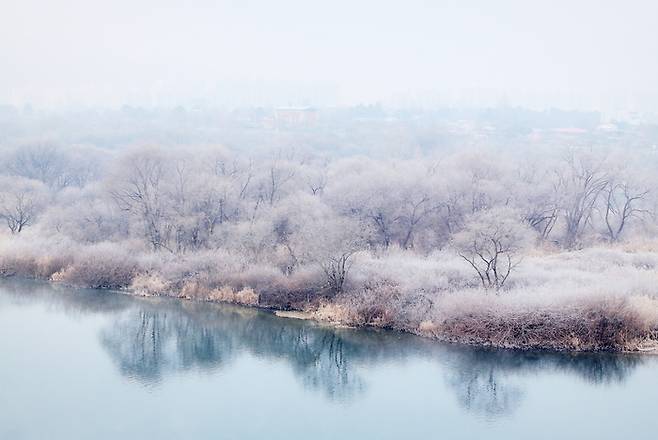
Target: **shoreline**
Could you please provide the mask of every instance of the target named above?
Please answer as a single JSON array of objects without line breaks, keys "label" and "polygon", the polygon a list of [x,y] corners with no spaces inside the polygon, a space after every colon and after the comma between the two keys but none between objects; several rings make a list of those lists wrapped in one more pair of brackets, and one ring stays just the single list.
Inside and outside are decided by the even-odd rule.
[{"label": "shoreline", "polygon": [[633,349],[620,347],[619,349],[575,349],[556,345],[557,341],[546,340],[546,345],[518,345],[511,343],[507,343],[503,340],[495,341],[478,340],[477,338],[464,338],[429,328],[423,329],[422,326],[416,330],[369,324],[348,323],[333,319],[328,315],[320,313],[320,309],[313,311],[294,309],[285,310],[278,307],[255,304],[248,304],[235,301],[214,299],[203,299],[181,294],[167,293],[152,293],[129,288],[98,288],[74,285],[59,281],[41,278],[24,277],[15,275],[0,277],[4,280],[13,278],[34,281],[76,289],[89,289],[134,297],[174,299],[199,303],[223,304],[254,309],[272,314],[279,318],[309,321],[334,328],[341,328],[358,330],[368,328],[405,333],[442,343],[454,344],[473,347],[502,349],[510,350],[554,352],[591,353],[608,353],[647,354],[654,355],[658,354],[658,340],[648,339],[636,341]]}]

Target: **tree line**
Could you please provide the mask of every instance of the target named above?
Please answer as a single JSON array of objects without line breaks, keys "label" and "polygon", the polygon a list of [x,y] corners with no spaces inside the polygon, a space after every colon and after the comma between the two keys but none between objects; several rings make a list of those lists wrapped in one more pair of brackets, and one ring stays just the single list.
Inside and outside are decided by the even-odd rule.
[{"label": "tree line", "polygon": [[307,151],[276,150],[254,156],[220,147],[134,148],[119,152],[90,147],[65,148],[42,142],[7,150],[1,162],[0,215],[8,235],[31,234],[36,237],[65,236],[80,243],[137,242],[144,252],[185,255],[210,249],[222,249],[241,261],[266,264],[288,276],[309,265],[322,269],[328,289],[340,293],[357,252],[381,253],[392,247],[424,255],[447,247],[460,256],[485,288],[501,289],[528,248],[577,249],[598,243],[649,239],[655,232],[656,185],[655,159],[650,152],[631,155],[623,150],[602,152],[589,148],[567,148],[549,153],[512,156],[496,150],[478,150],[404,158],[332,157]]}]

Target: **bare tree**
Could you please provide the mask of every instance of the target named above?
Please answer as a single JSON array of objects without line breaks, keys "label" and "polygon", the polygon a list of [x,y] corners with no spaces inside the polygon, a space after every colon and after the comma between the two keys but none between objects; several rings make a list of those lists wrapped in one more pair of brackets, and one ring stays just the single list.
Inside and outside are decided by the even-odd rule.
[{"label": "bare tree", "polygon": [[302,205],[297,203],[291,207],[296,211],[296,216],[290,218],[286,232],[286,245],[290,247],[291,253],[298,263],[309,263],[318,265],[322,270],[325,276],[326,286],[332,294],[338,294],[342,291],[353,262],[353,256],[359,251],[365,248],[370,231],[367,225],[357,219],[338,216],[326,205],[313,196],[306,194],[301,200],[307,201]]},{"label": "bare tree", "polygon": [[530,236],[527,226],[518,220],[511,210],[503,208],[493,208],[493,209],[476,213],[467,220],[464,230],[454,236],[453,245],[459,254],[473,269],[477,274],[484,288],[497,290],[503,287],[513,270],[520,263],[519,252],[528,244]]},{"label": "bare tree", "polygon": [[282,187],[295,176],[295,169],[288,164],[276,161],[269,166],[265,192],[265,196],[268,203],[272,206],[279,198]]},{"label": "bare tree", "polygon": [[322,164],[321,166],[313,167],[307,166],[304,173],[304,180],[307,186],[313,195],[321,195],[327,183],[326,164]]},{"label": "bare tree", "polygon": [[572,248],[577,245],[585,229],[590,222],[596,203],[609,181],[608,175],[603,168],[603,162],[584,154],[577,155],[572,152],[565,161],[565,168],[556,172],[558,180],[557,185],[562,196],[561,207],[566,225],[564,243],[567,248]]},{"label": "bare tree", "polygon": [[548,239],[559,219],[560,207],[560,200],[559,189],[555,177],[558,173],[552,173],[547,167],[532,162],[518,168],[516,178],[519,183],[514,190],[515,204],[523,213],[523,218],[528,225],[537,232],[540,242]]},{"label": "bare tree", "polygon": [[40,181],[52,189],[60,189],[70,185],[73,179],[71,171],[71,162],[69,155],[59,148],[49,143],[35,143],[33,144],[25,145],[14,151],[9,157],[6,162],[6,166],[10,174]]},{"label": "bare tree", "polygon": [[405,249],[407,249],[413,246],[413,235],[415,230],[419,223],[431,213],[437,210],[439,206],[434,206],[431,202],[430,198],[427,194],[422,194],[415,199],[411,198],[405,202],[405,207],[407,208],[407,212],[397,217],[397,220],[403,223],[405,231],[400,245]]},{"label": "bare tree", "polygon": [[111,193],[120,209],[137,217],[142,223],[146,240],[153,250],[165,249],[170,250],[168,242],[171,229],[170,225],[167,221],[167,209],[168,203],[166,199],[164,183],[165,173],[165,158],[157,151],[148,149],[134,153],[126,157],[116,181],[112,183]]},{"label": "bare tree", "polygon": [[626,182],[617,182],[610,180],[606,185],[604,189],[604,216],[607,232],[607,238],[611,241],[617,241],[631,218],[638,218],[648,215],[649,211],[639,206],[648,194],[649,190],[636,189]]},{"label": "bare tree", "polygon": [[0,187],[4,188],[0,193],[0,217],[6,224],[12,234],[17,234],[33,223],[38,213],[42,208],[45,189],[40,183],[29,179],[13,178],[3,178]]},{"label": "bare tree", "polygon": [[4,219],[12,234],[18,234],[33,221],[36,209],[34,202],[29,196],[22,192],[9,196],[3,196],[0,200],[0,217]]}]

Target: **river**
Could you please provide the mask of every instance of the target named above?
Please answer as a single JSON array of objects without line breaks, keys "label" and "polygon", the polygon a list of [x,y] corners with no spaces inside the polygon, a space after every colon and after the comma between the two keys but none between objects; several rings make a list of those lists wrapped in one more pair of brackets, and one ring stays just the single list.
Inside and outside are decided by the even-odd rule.
[{"label": "river", "polygon": [[0,282],[0,439],[437,439],[653,439],[658,437],[658,357],[644,355],[548,353],[482,349],[440,343],[390,331],[339,329],[316,323],[277,317],[270,313],[242,307],[155,298],[138,298],[111,292],[69,288],[36,282],[9,279]]}]

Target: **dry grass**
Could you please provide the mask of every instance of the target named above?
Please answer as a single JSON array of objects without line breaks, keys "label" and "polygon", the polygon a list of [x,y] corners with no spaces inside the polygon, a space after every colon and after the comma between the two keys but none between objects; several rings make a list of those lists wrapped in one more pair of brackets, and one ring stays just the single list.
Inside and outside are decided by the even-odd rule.
[{"label": "dry grass", "polygon": [[505,290],[496,293],[478,288],[473,275],[455,255],[441,251],[424,257],[408,251],[393,250],[379,255],[358,254],[346,290],[334,297],[325,293],[320,270],[311,266],[298,268],[292,275],[285,275],[277,267],[249,264],[224,251],[206,252],[182,256],[165,253],[156,254],[136,251],[127,243],[102,243],[85,246],[68,242],[37,243],[23,239],[0,241],[0,275],[40,278],[83,287],[126,289],[136,294],[154,296],[165,295],[203,301],[219,301],[284,310],[302,310],[321,320],[352,326],[373,326],[403,330],[447,341],[503,347],[572,350],[644,350],[658,343],[658,250],[648,244],[634,251],[626,247],[599,247],[576,252],[544,252],[537,250],[527,256]]},{"label": "dry grass", "polygon": [[510,348],[572,350],[576,351],[623,350],[637,350],[654,337],[658,328],[658,300],[646,297],[586,298],[551,307],[510,307],[493,299],[481,302],[479,306],[467,308],[462,305],[457,306],[448,302],[432,319],[423,321],[415,331],[419,334],[439,339],[466,343]]}]

